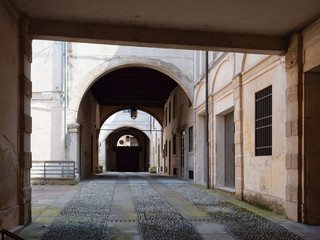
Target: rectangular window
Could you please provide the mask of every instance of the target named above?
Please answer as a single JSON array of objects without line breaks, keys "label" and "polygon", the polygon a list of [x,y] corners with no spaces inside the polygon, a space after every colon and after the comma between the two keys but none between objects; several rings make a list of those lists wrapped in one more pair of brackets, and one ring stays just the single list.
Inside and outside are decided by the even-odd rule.
[{"label": "rectangular window", "polygon": [[192,152],[193,150],[193,127],[189,127],[189,152]]},{"label": "rectangular window", "polygon": [[[155,133],[155,145],[158,146],[157,141],[157,133]],[[157,154],[157,150],[156,148],[156,152]]]},{"label": "rectangular window", "polygon": [[255,156],[261,156],[272,155],[272,85],[260,91],[255,93]]},{"label": "rectangular window", "polygon": [[174,134],[173,137],[173,154],[176,154],[176,134]]},{"label": "rectangular window", "polygon": [[174,95],[173,98],[173,113],[172,116],[173,114],[173,119],[175,119],[176,115],[176,95]]},{"label": "rectangular window", "polygon": [[167,151],[167,139],[165,142],[165,155],[166,157],[168,152]]},{"label": "rectangular window", "polygon": [[194,175],[192,170],[189,170],[189,179],[193,179],[194,178],[193,174]]},{"label": "rectangular window", "polygon": [[171,100],[169,103],[169,118],[168,116],[169,120],[169,124],[171,121]]},{"label": "rectangular window", "polygon": [[166,106],[165,111],[164,122],[164,126],[167,126],[167,108]]}]

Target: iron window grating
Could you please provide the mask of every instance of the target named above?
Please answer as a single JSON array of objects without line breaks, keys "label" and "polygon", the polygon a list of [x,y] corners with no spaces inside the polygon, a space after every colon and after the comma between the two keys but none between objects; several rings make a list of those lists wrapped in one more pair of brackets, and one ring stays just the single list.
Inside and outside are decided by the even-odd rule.
[{"label": "iron window grating", "polygon": [[272,85],[260,91],[255,93],[255,156],[263,156],[272,155]]},{"label": "iron window grating", "polygon": [[176,134],[174,134],[173,137],[173,154],[176,154]]},{"label": "iron window grating", "polygon": [[192,152],[193,150],[193,126],[189,127],[189,152]]},{"label": "iron window grating", "polygon": [[165,128],[167,125],[167,116],[168,110],[167,112],[167,108],[166,106],[165,110],[164,123]]},{"label": "iron window grating", "polygon": [[167,139],[165,142],[165,155],[166,157],[168,152],[167,149],[168,151],[167,146]]}]

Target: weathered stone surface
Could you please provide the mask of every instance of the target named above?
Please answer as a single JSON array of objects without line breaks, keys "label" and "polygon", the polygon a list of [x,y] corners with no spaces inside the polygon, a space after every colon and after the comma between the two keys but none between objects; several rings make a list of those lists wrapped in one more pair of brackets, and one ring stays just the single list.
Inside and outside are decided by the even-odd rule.
[{"label": "weathered stone surface", "polygon": [[24,152],[24,168],[30,169],[32,166],[32,153],[30,152]]},{"label": "weathered stone surface", "polygon": [[287,153],[286,156],[286,168],[289,169],[298,169],[299,158],[299,154],[297,153]]},{"label": "weathered stone surface", "polygon": [[16,190],[18,178],[18,163],[17,156],[14,145],[4,135],[0,135],[0,188],[2,192],[0,199],[0,203],[1,209],[5,209],[14,206],[17,202],[17,190]]},{"label": "weathered stone surface", "polygon": [[298,85],[294,85],[286,89],[286,104],[288,104],[298,101]]}]

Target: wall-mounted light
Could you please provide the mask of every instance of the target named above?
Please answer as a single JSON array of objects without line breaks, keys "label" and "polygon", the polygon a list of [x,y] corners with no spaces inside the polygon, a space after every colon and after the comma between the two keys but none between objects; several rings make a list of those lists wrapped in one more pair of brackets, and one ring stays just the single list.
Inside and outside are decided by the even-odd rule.
[{"label": "wall-mounted light", "polygon": [[135,108],[131,108],[131,117],[134,121],[137,117],[137,109]]}]

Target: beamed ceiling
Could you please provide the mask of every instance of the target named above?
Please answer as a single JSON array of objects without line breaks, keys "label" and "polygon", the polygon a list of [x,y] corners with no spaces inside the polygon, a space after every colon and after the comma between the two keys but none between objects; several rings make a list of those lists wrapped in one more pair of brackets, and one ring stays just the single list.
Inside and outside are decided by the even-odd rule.
[{"label": "beamed ceiling", "polygon": [[105,106],[125,106],[129,108],[132,107],[163,107],[173,89],[177,86],[176,82],[166,75],[158,71],[152,69],[140,67],[127,67],[112,72],[102,77],[96,82],[93,85],[90,90],[93,95],[100,105]]},{"label": "beamed ceiling", "polygon": [[233,51],[274,54],[279,54],[286,50],[288,36],[318,18],[320,13],[320,0],[188,0],[53,0],[2,0],[14,4],[18,11],[26,14],[30,20],[29,28],[31,36],[38,39],[78,41],[124,45],[130,45],[152,47],[163,47],[193,49],[227,51]]}]

